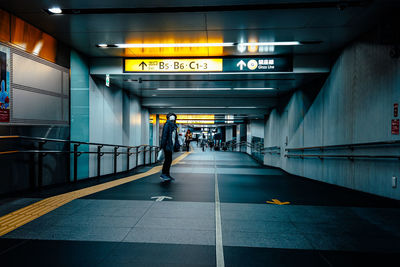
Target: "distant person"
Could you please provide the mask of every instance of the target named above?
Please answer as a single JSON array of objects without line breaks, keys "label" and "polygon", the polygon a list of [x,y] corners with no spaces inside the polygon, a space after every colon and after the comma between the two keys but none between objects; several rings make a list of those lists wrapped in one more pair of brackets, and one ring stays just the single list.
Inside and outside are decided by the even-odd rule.
[{"label": "distant person", "polygon": [[201,145],[203,153],[205,150],[205,149],[207,142],[205,135],[203,134],[201,141]]},{"label": "distant person", "polygon": [[161,147],[163,150],[165,158],[163,165],[162,172],[160,179],[164,182],[168,181],[175,180],[170,174],[170,168],[172,161],[172,153],[175,151],[179,151],[179,143],[177,131],[177,126],[175,122],[177,117],[174,113],[168,113],[167,116],[167,121],[163,127],[161,143]]},{"label": "distant person", "polygon": [[188,153],[190,150],[190,143],[192,139],[192,134],[190,130],[191,129],[188,129],[185,135],[185,140],[186,146]]}]

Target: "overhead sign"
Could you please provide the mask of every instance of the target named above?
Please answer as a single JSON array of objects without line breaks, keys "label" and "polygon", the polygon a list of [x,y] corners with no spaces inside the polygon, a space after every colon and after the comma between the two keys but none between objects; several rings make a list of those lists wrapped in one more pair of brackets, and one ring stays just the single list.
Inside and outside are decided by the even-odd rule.
[{"label": "overhead sign", "polygon": [[256,58],[207,58],[179,59],[181,58],[173,59],[140,59],[124,58],[124,67],[123,71],[126,73],[144,72],[157,73],[169,73],[184,72],[188,73],[203,72],[293,72],[293,63],[291,57],[258,57]]},{"label": "overhead sign", "polygon": [[124,59],[124,72],[222,72],[222,62],[223,62],[221,58],[216,58],[212,59]]},{"label": "overhead sign", "polygon": [[[211,114],[178,114],[177,117],[176,123],[179,124],[215,124],[215,115]],[[159,117],[159,123],[161,124],[166,123],[166,115],[164,114],[160,114]],[[150,117],[150,123],[154,123],[155,121],[155,114],[151,114]]]},{"label": "overhead sign", "polygon": [[257,58],[228,58],[223,60],[223,71],[226,72],[293,72],[293,66],[292,59],[288,57],[259,57]]}]

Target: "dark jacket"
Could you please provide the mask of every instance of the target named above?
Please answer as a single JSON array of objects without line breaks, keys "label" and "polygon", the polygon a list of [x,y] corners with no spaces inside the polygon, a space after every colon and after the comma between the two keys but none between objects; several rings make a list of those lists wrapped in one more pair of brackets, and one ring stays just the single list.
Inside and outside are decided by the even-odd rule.
[{"label": "dark jacket", "polygon": [[[177,125],[173,122],[169,120],[167,120],[167,121],[163,128],[161,143],[161,148],[165,150],[166,151],[173,152],[179,150],[179,146],[177,130]],[[175,147],[173,147],[172,136],[173,131],[175,131]]]}]

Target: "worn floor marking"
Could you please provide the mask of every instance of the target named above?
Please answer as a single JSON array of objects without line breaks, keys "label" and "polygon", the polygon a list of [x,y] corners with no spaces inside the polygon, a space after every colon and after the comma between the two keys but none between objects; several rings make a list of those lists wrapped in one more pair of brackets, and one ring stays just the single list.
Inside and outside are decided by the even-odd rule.
[{"label": "worn floor marking", "polygon": [[214,155],[215,185],[215,208],[216,228],[216,266],[219,267],[225,267],[224,260],[223,248],[222,233],[221,217],[220,206],[219,192],[218,183],[218,177],[217,173],[215,156]]}]

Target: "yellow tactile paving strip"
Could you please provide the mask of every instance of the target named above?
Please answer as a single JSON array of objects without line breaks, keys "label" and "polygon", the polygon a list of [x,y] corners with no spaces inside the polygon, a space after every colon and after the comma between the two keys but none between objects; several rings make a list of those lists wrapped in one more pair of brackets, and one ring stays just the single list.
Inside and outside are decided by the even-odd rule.
[{"label": "yellow tactile paving strip", "polygon": [[[59,195],[47,198],[25,207],[10,213],[0,218],[0,237],[46,214],[76,199],[83,197],[127,183],[161,172],[162,166],[157,166],[146,172],[97,185],[74,191]],[[191,152],[186,152],[175,159],[172,164],[176,164],[187,156]]]}]

